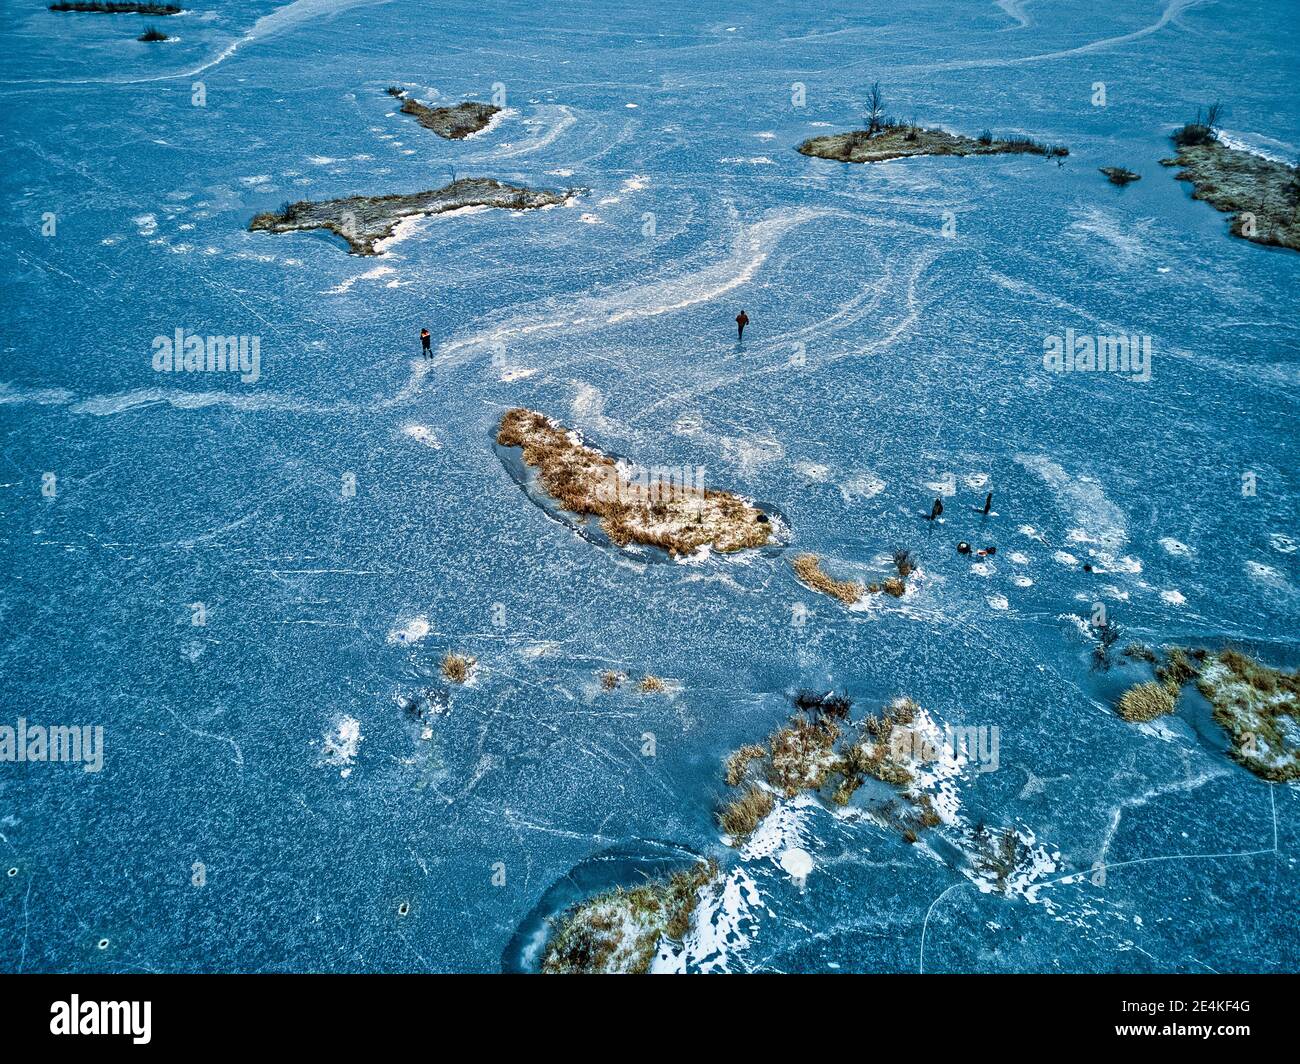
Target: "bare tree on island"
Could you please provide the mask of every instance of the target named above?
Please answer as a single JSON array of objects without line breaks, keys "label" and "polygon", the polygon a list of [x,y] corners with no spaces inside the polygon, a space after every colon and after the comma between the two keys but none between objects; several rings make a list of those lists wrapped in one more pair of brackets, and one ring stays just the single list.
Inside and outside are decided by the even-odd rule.
[{"label": "bare tree on island", "polygon": [[885,112],[880,84],[878,80],[872,83],[867,96],[868,136],[873,136],[883,128]]},{"label": "bare tree on island", "polygon": [[1172,136],[1175,144],[1180,147],[1209,144],[1216,140],[1215,133],[1222,110],[1221,103],[1217,101],[1209,107],[1204,119],[1198,106],[1196,121],[1187,123]]}]

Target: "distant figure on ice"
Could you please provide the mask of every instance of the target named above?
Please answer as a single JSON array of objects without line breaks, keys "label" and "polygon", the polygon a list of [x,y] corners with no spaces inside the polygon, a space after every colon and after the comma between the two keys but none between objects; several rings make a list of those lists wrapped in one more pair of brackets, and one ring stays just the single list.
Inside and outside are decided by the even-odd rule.
[{"label": "distant figure on ice", "polygon": [[936,497],[932,506],[931,512],[926,519],[932,521],[942,515],[943,511],[943,505],[940,497]]},{"label": "distant figure on ice", "polygon": [[984,515],[988,515],[991,511],[992,493],[988,491],[982,512]]},{"label": "distant figure on ice", "polygon": [[738,341],[743,339],[743,333],[745,328],[749,321],[748,317],[743,308],[736,318],[738,328]]},{"label": "distant figure on ice", "polygon": [[427,328],[422,328],[420,335],[422,347],[422,353],[425,358],[432,358],[431,349],[431,334]]}]

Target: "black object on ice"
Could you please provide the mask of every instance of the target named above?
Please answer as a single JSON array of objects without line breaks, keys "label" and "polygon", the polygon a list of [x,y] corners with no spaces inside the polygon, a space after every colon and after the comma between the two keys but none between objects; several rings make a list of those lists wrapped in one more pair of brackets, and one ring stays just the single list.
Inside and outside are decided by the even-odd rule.
[{"label": "black object on ice", "polygon": [[749,323],[749,319],[743,308],[736,319],[738,327],[738,340],[743,339],[743,333],[745,326]]},{"label": "black object on ice", "polygon": [[943,506],[941,498],[936,497],[932,506],[931,511],[927,519],[933,521],[943,513]]}]

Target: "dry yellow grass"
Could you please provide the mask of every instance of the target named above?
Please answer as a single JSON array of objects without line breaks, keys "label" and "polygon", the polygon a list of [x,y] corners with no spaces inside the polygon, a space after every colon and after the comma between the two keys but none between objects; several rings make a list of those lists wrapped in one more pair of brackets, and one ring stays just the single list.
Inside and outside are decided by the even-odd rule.
[{"label": "dry yellow grass", "polygon": [[1172,712],[1175,707],[1175,697],[1165,685],[1148,682],[1133,686],[1123,693],[1116,707],[1117,714],[1128,722],[1147,722]]},{"label": "dry yellow grass", "polygon": [[882,589],[885,593],[897,598],[901,598],[905,592],[906,588],[905,582],[902,577],[890,577],[885,580],[882,585]]},{"label": "dry yellow grass", "polygon": [[619,547],[634,543],[661,548],[674,555],[689,554],[704,545],[723,553],[762,546],[770,541],[773,530],[765,514],[738,496],[722,491],[690,488],[662,481],[649,486],[633,482],[613,458],[577,441],[572,433],[537,411],[515,407],[502,416],[496,441],[502,446],[521,447],[524,463],[538,469],[541,486],[568,512],[599,517],[601,530]]},{"label": "dry yellow grass", "polygon": [[798,579],[813,590],[829,595],[847,605],[852,605],[865,593],[865,587],[861,582],[836,580],[828,575],[821,567],[819,555],[806,553],[795,558],[792,562],[792,566]]},{"label": "dry yellow grass", "polygon": [[845,708],[839,720],[847,721],[849,700],[829,693],[819,696],[803,691],[794,699],[799,712],[768,738],[767,746],[751,744],[737,748],[724,760],[724,778],[727,786],[745,788],[716,815],[734,846],[744,841],[774,805],[773,793],[791,797],[831,787],[830,800],[837,805],[847,805],[869,777],[895,788],[894,795],[884,802],[874,795],[863,807],[874,818],[900,831],[910,841],[916,841],[919,833],[942,822],[930,794],[917,788],[911,765],[921,738],[931,743],[938,731],[914,700],[899,697],[861,723],[841,739],[842,728],[828,708],[842,702]]},{"label": "dry yellow grass", "polygon": [[747,744],[730,753],[725,760],[725,768],[724,779],[728,786],[737,787],[745,778],[750,764],[765,757],[767,751],[759,744]]},{"label": "dry yellow grass", "polygon": [[840,735],[840,730],[833,720],[824,719],[814,722],[797,715],[790,723],[770,736],[767,769],[767,782],[783,791],[787,797],[793,797],[802,792],[819,789],[837,766],[833,753],[834,746]]},{"label": "dry yellow grass", "polygon": [[701,890],[720,876],[717,861],[712,859],[667,877],[650,880],[630,889],[617,887],[574,906],[552,922],[552,930],[540,963],[543,974],[643,974],[649,971],[663,937],[679,941],[690,931]]},{"label": "dry yellow grass", "polygon": [[1192,651],[1203,663],[1196,687],[1213,705],[1213,720],[1232,737],[1230,756],[1261,778],[1280,783],[1300,781],[1300,748],[1295,738],[1300,730],[1300,671],[1287,672],[1269,667],[1232,648],[1227,648],[1214,655],[1204,651]]},{"label": "dry yellow grass", "polygon": [[731,839],[733,845],[737,845],[749,837],[757,826],[774,808],[774,800],[770,793],[755,785],[751,785],[747,790],[726,804],[717,814],[718,821],[723,830]]},{"label": "dry yellow grass", "polygon": [[461,684],[466,682],[472,669],[476,663],[476,659],[471,656],[459,654],[448,651],[444,656],[441,662],[441,673],[448,681]]}]

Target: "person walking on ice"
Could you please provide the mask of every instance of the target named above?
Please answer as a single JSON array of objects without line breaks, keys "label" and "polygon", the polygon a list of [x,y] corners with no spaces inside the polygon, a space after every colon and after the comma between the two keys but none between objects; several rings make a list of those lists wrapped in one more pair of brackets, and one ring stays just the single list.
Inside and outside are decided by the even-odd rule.
[{"label": "person walking on ice", "polygon": [[743,339],[743,333],[745,328],[749,321],[748,317],[743,308],[736,318],[736,322],[738,327],[738,341]]}]

